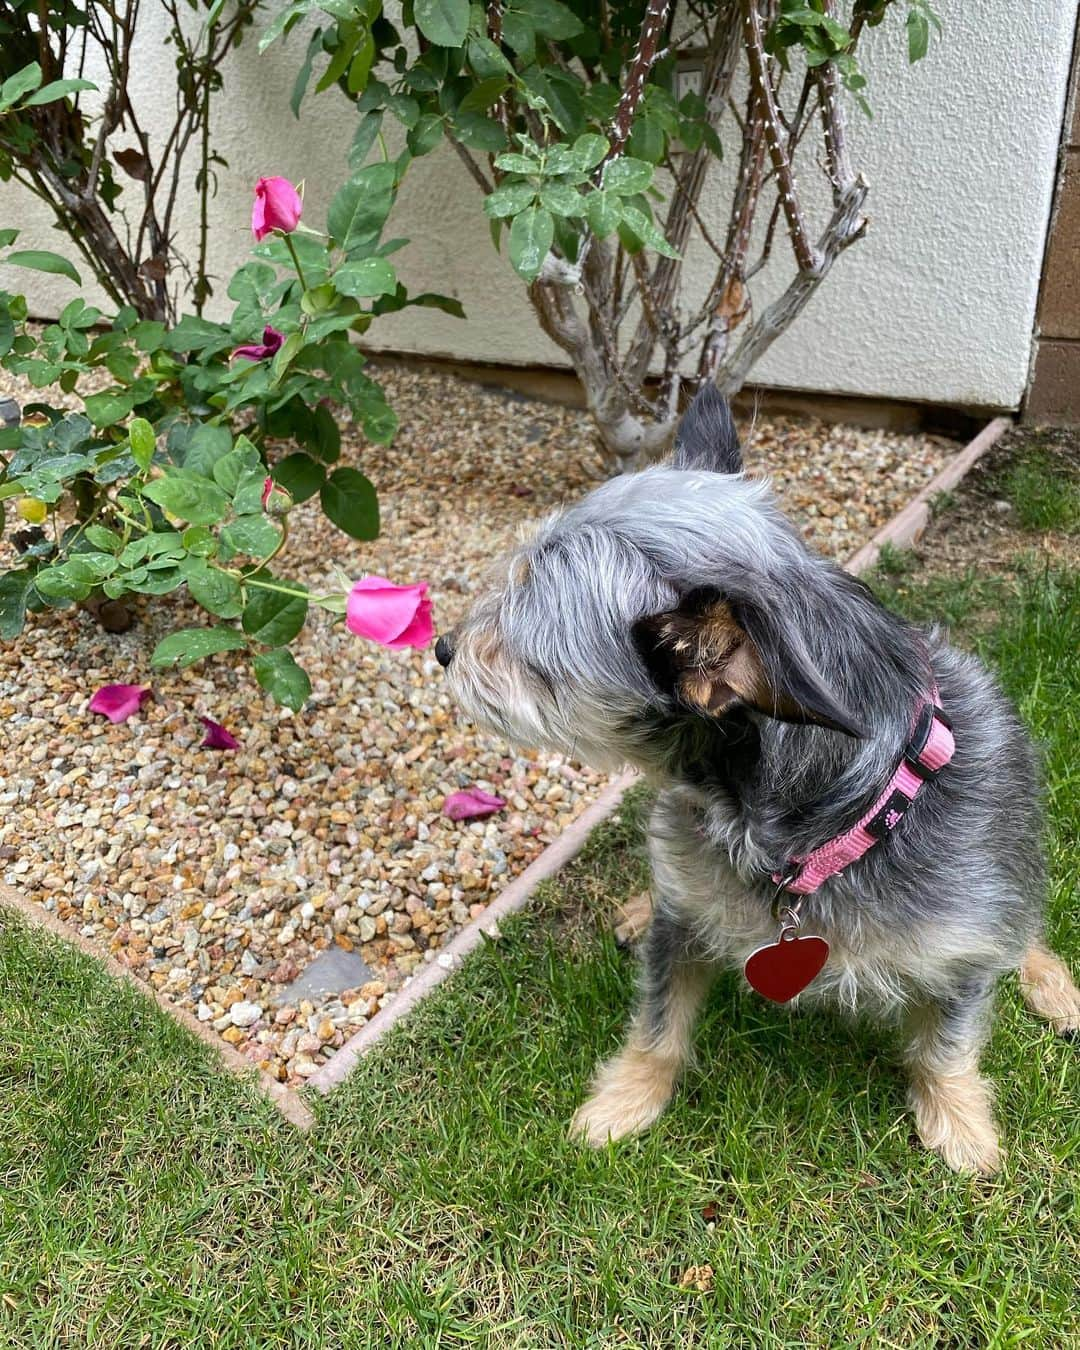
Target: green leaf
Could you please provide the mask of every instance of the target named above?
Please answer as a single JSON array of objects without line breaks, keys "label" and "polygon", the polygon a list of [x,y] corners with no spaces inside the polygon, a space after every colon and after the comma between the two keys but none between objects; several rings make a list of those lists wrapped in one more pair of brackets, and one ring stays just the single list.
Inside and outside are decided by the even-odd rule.
[{"label": "green leaf", "polygon": [[78,575],[78,569],[72,569],[70,562],[39,570],[34,577],[34,585],[38,592],[48,600],[79,601],[86,599],[94,588],[94,580]]},{"label": "green leaf", "polygon": [[299,504],[314,496],[320,489],[326,478],[326,471],[323,465],[302,452],[297,452],[285,457],[273,467],[272,476],[290,495],[295,503]]},{"label": "green leaf", "polygon": [[256,655],[253,664],[256,680],[271,696],[277,704],[288,707],[298,713],[310,696],[311,686],[308,676],[296,662],[291,653],[281,647]]},{"label": "green leaf", "polygon": [[589,171],[601,162],[609,150],[609,143],[605,137],[594,133],[586,133],[576,139],[571,148],[571,156],[577,168],[583,172]]},{"label": "green leaf", "polygon": [[623,203],[622,212],[622,225],[628,228],[641,243],[670,258],[677,259],[681,256],[668,242],[660,231],[643,212],[636,208]]},{"label": "green leaf", "polygon": [[222,545],[232,554],[240,554],[257,559],[266,558],[273,552],[281,538],[280,527],[264,514],[260,512],[240,516],[222,529],[221,534]]},{"label": "green leaf", "polygon": [[652,184],[654,168],[651,163],[626,157],[608,163],[603,176],[603,190],[622,196],[631,196],[648,189]]},{"label": "green leaf", "polygon": [[70,94],[86,90],[96,91],[98,86],[91,81],[79,78],[72,78],[54,81],[37,90],[25,103],[26,107],[40,106],[57,100]]},{"label": "green leaf", "polygon": [[377,496],[373,485],[363,474],[353,468],[339,467],[333,471],[320,490],[320,500],[324,512],[331,521],[351,537],[360,540],[371,540],[379,537],[380,517]]},{"label": "green leaf", "polygon": [[143,494],[171,514],[193,525],[211,525],[223,520],[229,508],[229,498],[215,482],[186,469],[174,470],[146,485]]},{"label": "green leaf", "polygon": [[484,199],[484,209],[489,218],[499,218],[516,215],[532,203],[537,194],[537,189],[533,184],[525,182],[516,182],[502,184]]},{"label": "green leaf", "polygon": [[554,223],[550,212],[546,208],[529,207],[514,218],[510,231],[509,254],[511,263],[517,272],[529,283],[534,282],[539,274],[554,237]]},{"label": "green leaf", "polygon": [[579,192],[569,185],[552,182],[545,185],[541,190],[540,198],[543,205],[554,214],[564,217],[584,216],[586,209],[586,202]]},{"label": "green leaf", "polygon": [[444,127],[443,118],[435,114],[426,114],[421,116],[416,124],[408,133],[406,141],[409,150],[414,157],[421,157],[435,149],[442,137]]},{"label": "green leaf", "polygon": [[367,298],[395,293],[397,286],[396,269],[382,257],[372,257],[364,259],[345,263],[332,274],[332,283],[340,295],[356,298]]},{"label": "green leaf", "polygon": [[482,112],[495,103],[508,86],[508,82],[505,76],[500,75],[482,80],[466,93],[458,108],[458,112]]},{"label": "green leaf", "polygon": [[414,0],[414,14],[416,25],[429,41],[440,46],[457,48],[463,45],[468,31],[469,19],[469,0]]},{"label": "green leaf", "polygon": [[591,193],[587,201],[587,220],[590,229],[597,238],[603,239],[612,233],[620,224],[622,217],[622,202],[618,196],[602,190]]},{"label": "green leaf", "polygon": [[258,587],[253,580],[249,582],[250,597],[243,613],[241,621],[244,632],[264,645],[279,648],[293,640],[303,627],[309,607],[307,596],[296,596]]},{"label": "green leaf", "polygon": [[453,136],[462,144],[485,153],[496,153],[506,148],[506,136],[500,124],[494,119],[480,114],[462,112],[456,116],[451,129]]},{"label": "green leaf", "polygon": [[85,531],[85,538],[97,548],[107,552],[117,553],[120,549],[122,542],[120,536],[113,531],[103,526],[96,524],[88,525]]},{"label": "green leaf", "polygon": [[228,619],[239,617],[244,609],[244,601],[239,580],[231,574],[209,564],[203,558],[196,556],[187,558],[181,568],[192,598],[207,611],[218,617]]},{"label": "green leaf", "polygon": [[131,390],[113,390],[86,396],[84,400],[85,412],[97,428],[104,428],[114,425],[130,414],[134,406],[135,396]]},{"label": "green leaf", "polygon": [[506,10],[503,15],[502,34],[503,41],[512,48],[525,63],[532,62],[536,55],[535,39],[536,31],[528,16],[512,10]]},{"label": "green leaf", "polygon": [[168,635],[157,644],[151,657],[151,666],[158,669],[172,666],[186,668],[208,656],[226,651],[240,649],[247,645],[244,635],[236,629],[222,626],[213,626],[180,630]]},{"label": "green leaf", "polygon": [[322,51],[322,29],[316,29],[311,36],[304,59],[296,75],[290,98],[290,104],[294,117],[299,118],[300,109],[309,81],[315,56]]},{"label": "green leaf", "polygon": [[182,534],[182,546],[189,554],[199,557],[212,557],[217,551],[217,540],[210,530],[204,526],[189,526]]},{"label": "green leaf", "polygon": [[929,23],[925,14],[920,9],[912,8],[908,11],[906,23],[908,40],[908,55],[909,63],[913,64],[925,57],[927,53],[929,44]]},{"label": "green leaf", "polygon": [[[237,437],[236,446],[215,460],[206,476],[212,476],[217,485],[231,497],[235,495],[242,478],[250,472],[259,472],[264,478],[265,472],[258,451],[246,436]],[[226,445],[231,447],[231,437],[225,428],[214,428],[226,431]],[[189,461],[185,458],[185,468]]]},{"label": "green leaf", "polygon": [[539,34],[558,42],[578,36],[584,31],[582,23],[570,9],[556,0],[517,0],[518,10],[526,16]]},{"label": "green leaf", "polygon": [[27,599],[34,582],[34,574],[28,569],[6,571],[0,577],[0,639],[11,640],[20,634],[24,625]]},{"label": "green leaf", "polygon": [[148,470],[152,462],[156,446],[156,439],[153,427],[146,419],[138,417],[132,420],[127,430],[132,457],[141,470]]},{"label": "green leaf", "polygon": [[542,172],[540,161],[534,158],[518,153],[512,152],[497,156],[495,163],[495,167],[506,172],[511,172],[526,175],[536,175]]},{"label": "green leaf", "polygon": [[372,244],[378,237],[391,209],[396,172],[393,165],[380,163],[369,166],[353,176],[337,193],[329,210],[327,223],[329,235],[347,254],[362,246]]},{"label": "green leaf", "polygon": [[68,260],[57,254],[46,250],[19,250],[5,256],[4,263],[10,264],[46,273],[65,276],[77,284],[82,285],[80,274]]},{"label": "green leaf", "polygon": [[20,230],[11,228],[0,229],[0,247],[7,248],[17,239]]},{"label": "green leaf", "polygon": [[5,110],[21,100],[23,96],[38,88],[42,79],[42,69],[36,61],[13,73],[0,87],[0,111]]}]

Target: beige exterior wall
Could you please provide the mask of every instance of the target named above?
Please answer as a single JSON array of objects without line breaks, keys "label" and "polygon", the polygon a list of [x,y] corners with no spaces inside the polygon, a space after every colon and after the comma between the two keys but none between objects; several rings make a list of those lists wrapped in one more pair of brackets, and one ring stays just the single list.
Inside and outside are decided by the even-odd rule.
[{"label": "beige exterior wall", "polygon": [[[850,110],[853,157],[870,182],[868,236],[843,256],[798,323],[755,368],[754,380],[782,387],[963,404],[1017,407],[1024,391],[1075,23],[1075,7],[1056,0],[990,0],[977,4],[941,3],[946,35],[920,66],[907,67],[902,15],[868,32],[864,55],[875,118]],[[539,332],[519,282],[490,244],[477,190],[452,152],[444,148],[411,168],[391,231],[413,242],[394,259],[411,288],[441,290],[461,298],[470,318],[464,323],[430,310],[408,311],[378,324],[370,336],[375,346],[471,361],[564,365],[564,356]],[[222,278],[246,255],[251,185],[259,174],[281,174],[307,182],[307,219],[321,225],[330,193],[342,178],[353,115],[335,92],[307,99],[299,123],[288,112],[288,95],[303,46],[298,33],[260,58],[251,40],[230,61],[214,141],[229,162],[213,207],[213,266]],[[136,76],[136,96],[149,124],[164,125],[171,96],[171,56],[156,33],[149,33]],[[65,247],[40,205],[9,184],[0,186],[0,225],[20,225],[23,245]],[[39,314],[53,312],[74,293],[63,281],[0,267],[0,285],[25,288]],[[719,229],[724,218],[726,165],[717,167],[707,187],[705,211]],[[709,281],[708,257],[700,250],[687,259],[693,292],[699,293]],[[766,292],[775,292],[785,281],[786,258],[779,247],[781,263],[765,274]],[[194,253],[194,210],[182,220],[179,244]],[[812,157],[800,167],[804,186],[820,178]],[[815,194],[820,221],[824,194]]]}]

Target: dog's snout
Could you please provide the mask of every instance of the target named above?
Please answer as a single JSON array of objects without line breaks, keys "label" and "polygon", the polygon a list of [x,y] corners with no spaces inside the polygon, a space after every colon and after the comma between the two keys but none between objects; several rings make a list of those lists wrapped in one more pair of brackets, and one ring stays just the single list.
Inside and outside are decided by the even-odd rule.
[{"label": "dog's snout", "polygon": [[435,658],[444,669],[449,667],[454,654],[454,648],[451,639],[445,635],[441,635],[438,639],[435,646]]}]

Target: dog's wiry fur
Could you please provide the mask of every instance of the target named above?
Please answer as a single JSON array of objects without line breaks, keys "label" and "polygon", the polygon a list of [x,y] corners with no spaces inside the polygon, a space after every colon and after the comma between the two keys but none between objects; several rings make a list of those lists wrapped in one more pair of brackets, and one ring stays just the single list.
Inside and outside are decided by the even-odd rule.
[{"label": "dog's wiry fur", "polygon": [[956,756],[883,843],[805,900],[804,923],[831,943],[830,960],[799,1002],[822,999],[903,1019],[911,1102],[919,1135],[954,1168],[992,1172],[999,1157],[988,1087],[977,1069],[999,975],[1019,968],[1028,1004],[1064,1032],[1080,1024],[1080,996],[1066,968],[1041,945],[1045,885],[1037,768],[1031,744],[1012,708],[978,661],[884,610],[864,585],[809,551],[778,510],[768,485],[745,477],[728,405],[707,389],[686,414],[673,462],[605,483],[578,505],[552,516],[509,559],[498,584],[451,637],[450,684],[467,711],[520,743],[553,747],[603,768],[635,763],[661,788],[648,831],[656,911],[645,942],[641,999],[625,1049],[599,1071],[592,1095],[574,1117],[573,1131],[594,1144],[646,1128],[664,1109],[689,1050],[694,1016],[718,964],[740,968],[753,949],[776,938],[770,872],[851,827],[878,795],[901,757],[918,702],[935,683],[956,735]]}]

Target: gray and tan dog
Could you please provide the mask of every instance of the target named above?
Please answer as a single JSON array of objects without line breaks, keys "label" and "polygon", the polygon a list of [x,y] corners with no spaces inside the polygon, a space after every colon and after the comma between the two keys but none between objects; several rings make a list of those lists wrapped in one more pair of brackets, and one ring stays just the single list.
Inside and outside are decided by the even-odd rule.
[{"label": "gray and tan dog", "polygon": [[731,414],[721,396],[706,388],[684,417],[673,462],[605,483],[579,504],[552,516],[506,560],[497,586],[436,649],[457,698],[470,715],[518,743],[551,747],[601,768],[637,765],[660,789],[648,832],[656,908],[644,948],[641,1000],[624,1048],[600,1070],[571,1130],[592,1145],[647,1129],[664,1110],[688,1055],[694,1019],[718,966],[745,968],[752,983],[773,998],[829,999],[846,1007],[903,1019],[911,1104],[920,1137],[952,1167],[992,1173],[1000,1162],[989,1087],[977,1068],[999,976],[1017,969],[1028,1005],[1064,1033],[1080,1028],[1080,995],[1065,965],[1043,945],[1044,862],[1036,755],[1017,716],[980,663],[885,610],[864,585],[809,550],[778,510],[768,485],[745,477]]}]

